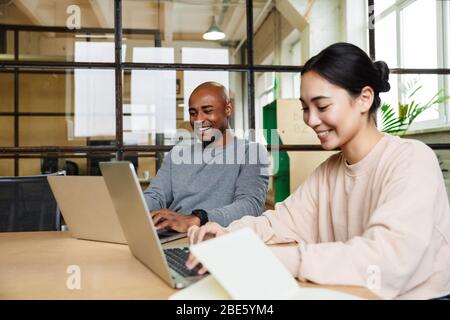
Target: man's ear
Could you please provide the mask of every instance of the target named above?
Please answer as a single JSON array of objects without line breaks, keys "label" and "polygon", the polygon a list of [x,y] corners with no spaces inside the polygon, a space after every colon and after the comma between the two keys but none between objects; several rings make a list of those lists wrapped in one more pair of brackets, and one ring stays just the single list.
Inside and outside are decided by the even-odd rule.
[{"label": "man's ear", "polygon": [[233,111],[233,109],[234,109],[232,104],[231,101],[228,101],[225,106],[225,113],[227,118],[228,118],[232,115]]},{"label": "man's ear", "polygon": [[359,102],[358,104],[361,113],[365,113],[369,112],[371,106],[372,106],[374,99],[374,90],[369,86],[365,86],[361,91],[361,92],[358,98]]}]

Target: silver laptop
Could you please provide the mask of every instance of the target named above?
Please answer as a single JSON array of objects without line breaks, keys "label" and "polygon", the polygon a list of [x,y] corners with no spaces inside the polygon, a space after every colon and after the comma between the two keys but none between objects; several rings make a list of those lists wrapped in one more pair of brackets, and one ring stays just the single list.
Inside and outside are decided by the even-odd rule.
[{"label": "silver laptop", "polygon": [[100,162],[100,168],[104,178],[116,211],[118,218],[132,254],[168,284],[175,288],[182,288],[202,278],[197,273],[198,269],[188,270],[185,265],[189,252],[186,247],[163,249],[158,238],[157,232],[150,215],[133,166],[130,162]]},{"label": "silver laptop", "polygon": [[[126,244],[127,242],[124,235],[103,177],[89,176],[49,176],[48,181],[57,202],[59,208],[66,224],[73,237],[80,239]],[[163,229],[158,234],[161,242],[163,243],[184,237],[186,235],[170,230]]]}]

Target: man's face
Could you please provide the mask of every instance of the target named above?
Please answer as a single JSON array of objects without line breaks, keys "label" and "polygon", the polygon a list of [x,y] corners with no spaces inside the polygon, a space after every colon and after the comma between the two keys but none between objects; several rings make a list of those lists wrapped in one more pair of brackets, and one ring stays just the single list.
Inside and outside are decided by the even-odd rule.
[{"label": "man's face", "polygon": [[225,101],[221,91],[213,88],[204,88],[197,91],[192,94],[189,101],[189,107],[190,121],[192,128],[201,141],[207,142],[213,140],[217,141],[220,134],[224,135],[227,128],[228,130],[228,119],[232,112],[232,107],[230,101]]}]

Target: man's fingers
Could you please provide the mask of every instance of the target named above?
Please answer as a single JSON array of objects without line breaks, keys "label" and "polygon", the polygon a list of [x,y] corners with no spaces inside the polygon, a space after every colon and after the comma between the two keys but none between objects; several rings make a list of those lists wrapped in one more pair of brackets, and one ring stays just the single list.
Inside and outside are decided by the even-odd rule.
[{"label": "man's fingers", "polygon": [[181,223],[179,223],[179,221],[172,219],[170,224],[170,228],[175,231],[182,233],[187,231],[187,227]]},{"label": "man's fingers", "polygon": [[168,220],[164,220],[156,224],[155,225],[156,229],[171,228],[172,226],[172,221]]},{"label": "man's fingers", "polygon": [[154,224],[156,224],[160,219],[161,221],[162,217],[159,212],[153,212],[152,215],[152,219]]},{"label": "man's fingers", "polygon": [[158,211],[153,211],[150,213],[152,218],[160,212]]},{"label": "man's fingers", "polygon": [[162,212],[157,212],[153,217],[152,219],[154,224],[156,225],[161,221],[167,220],[168,218],[166,214]]}]

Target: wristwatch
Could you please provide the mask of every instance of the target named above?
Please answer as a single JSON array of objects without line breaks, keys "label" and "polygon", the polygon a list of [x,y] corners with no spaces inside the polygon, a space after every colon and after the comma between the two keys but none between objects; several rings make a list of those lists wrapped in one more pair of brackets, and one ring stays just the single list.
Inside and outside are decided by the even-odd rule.
[{"label": "wristwatch", "polygon": [[196,209],[192,211],[192,215],[197,216],[200,220],[200,226],[201,226],[205,224],[209,221],[208,219],[208,215],[206,211],[201,209]]}]

